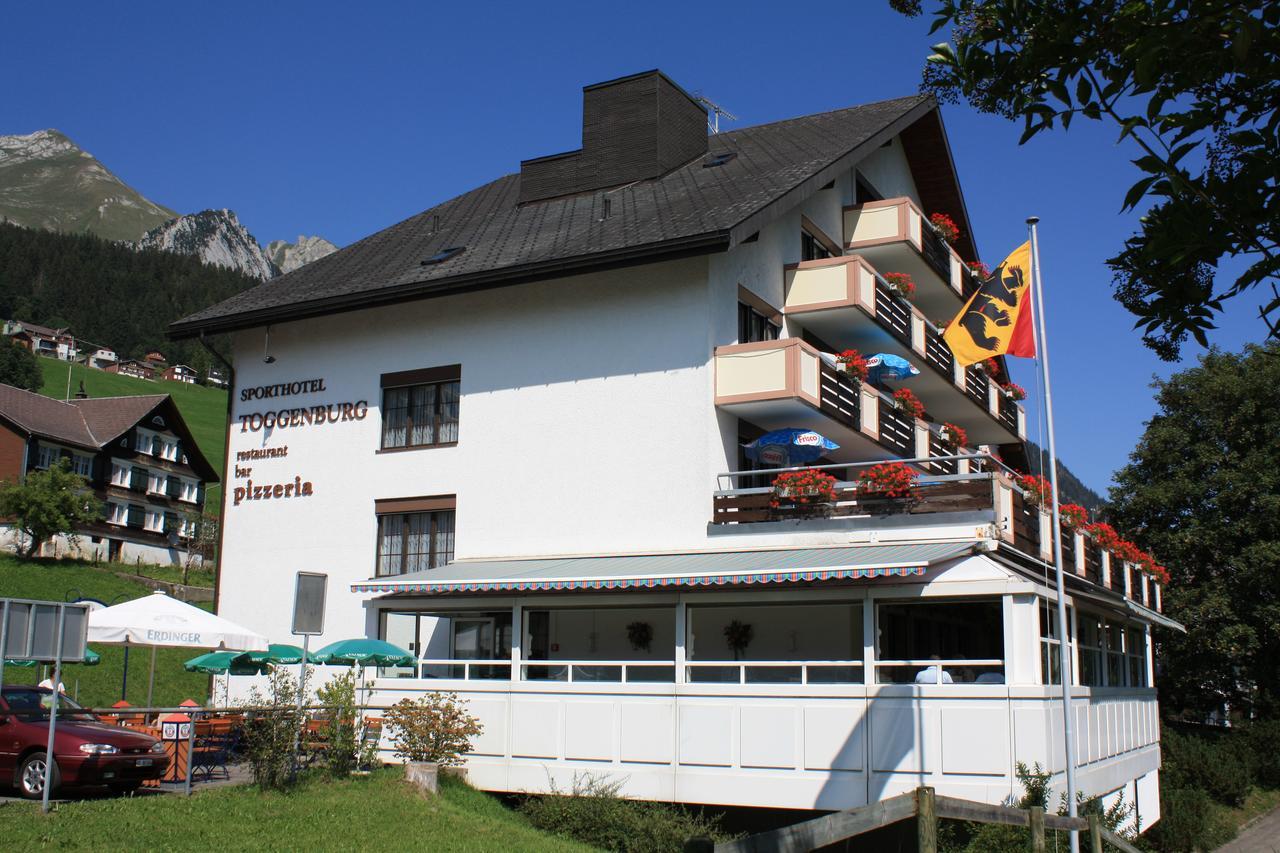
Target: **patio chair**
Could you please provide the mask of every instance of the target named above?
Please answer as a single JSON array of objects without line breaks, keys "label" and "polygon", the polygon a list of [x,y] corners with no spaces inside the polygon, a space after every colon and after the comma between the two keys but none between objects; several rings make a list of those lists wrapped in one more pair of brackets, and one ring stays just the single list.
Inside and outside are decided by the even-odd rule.
[{"label": "patio chair", "polygon": [[219,773],[221,778],[230,779],[230,773],[228,766],[231,756],[231,738],[229,734],[216,734],[209,732],[201,734],[198,728],[191,758],[193,780],[202,778],[206,781],[212,780]]}]

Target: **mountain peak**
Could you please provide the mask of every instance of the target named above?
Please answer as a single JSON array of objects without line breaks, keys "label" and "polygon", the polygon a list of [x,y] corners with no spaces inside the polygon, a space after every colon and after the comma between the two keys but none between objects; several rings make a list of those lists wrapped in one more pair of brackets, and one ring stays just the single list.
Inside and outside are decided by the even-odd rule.
[{"label": "mountain peak", "polygon": [[28,134],[0,136],[0,219],[28,227],[76,233],[89,232],[111,240],[133,240],[177,214],[152,202],[121,181],[90,154],[80,148],[68,137],[55,129],[45,129]]},{"label": "mountain peak", "polygon": [[336,245],[321,237],[299,235],[296,242],[292,244],[282,240],[272,241],[267,247],[267,255],[270,260],[282,273],[286,273],[338,250]]},{"label": "mountain peak", "polygon": [[205,263],[241,271],[245,274],[264,281],[277,275],[279,271],[266,255],[257,241],[239,221],[234,211],[223,208],[207,210],[174,218],[147,232],[135,245],[140,249],[156,249],[197,256]]}]

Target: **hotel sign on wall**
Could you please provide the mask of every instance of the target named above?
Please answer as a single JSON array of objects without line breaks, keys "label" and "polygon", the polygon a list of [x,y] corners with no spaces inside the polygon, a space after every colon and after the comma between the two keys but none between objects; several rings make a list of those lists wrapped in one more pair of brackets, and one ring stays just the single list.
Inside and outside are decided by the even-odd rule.
[{"label": "hotel sign on wall", "polygon": [[[346,422],[363,420],[368,415],[368,401],[361,400],[303,406],[285,406],[237,415],[241,433],[256,433],[265,431],[269,439],[279,430],[322,427]],[[236,451],[234,477],[236,482],[231,491],[233,507],[249,502],[305,497],[315,494],[313,483],[296,474],[291,481],[277,479],[273,482],[253,482],[253,466],[241,466],[242,462],[288,458],[288,444]],[[241,389],[239,400],[244,403],[326,392],[324,378],[317,378]]]}]

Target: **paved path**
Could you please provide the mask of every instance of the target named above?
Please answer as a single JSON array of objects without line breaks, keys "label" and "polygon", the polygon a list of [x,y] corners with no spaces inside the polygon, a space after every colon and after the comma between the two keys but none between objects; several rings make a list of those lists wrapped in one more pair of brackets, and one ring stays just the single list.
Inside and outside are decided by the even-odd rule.
[{"label": "paved path", "polygon": [[1255,822],[1244,832],[1233,841],[1218,849],[1217,853],[1280,853],[1280,807],[1273,810]]}]

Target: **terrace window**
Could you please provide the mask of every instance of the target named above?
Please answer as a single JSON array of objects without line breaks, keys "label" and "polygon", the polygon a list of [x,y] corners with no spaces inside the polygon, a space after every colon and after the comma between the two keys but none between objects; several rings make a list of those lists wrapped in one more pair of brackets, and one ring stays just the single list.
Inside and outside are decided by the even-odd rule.
[{"label": "terrace window", "polygon": [[454,555],[455,501],[453,497],[402,499],[377,502],[378,526],[376,572],[378,576],[400,575],[440,567],[451,561]]},{"label": "terrace window", "polygon": [[807,230],[802,229],[801,238],[801,261],[808,261],[828,258],[832,257],[832,252],[828,249],[823,240]]},{"label": "terrace window", "polygon": [[511,676],[512,612],[508,609],[496,611],[421,612],[383,611],[380,620],[380,638],[411,652],[423,662],[416,666],[382,668],[379,673],[381,677],[462,678],[484,680],[508,680]]},{"label": "terrace window", "polygon": [[[1039,607],[1041,676],[1043,684],[1061,684],[1060,655],[1060,640],[1056,604],[1041,599]],[[1071,608],[1068,608],[1068,634],[1072,643],[1076,640],[1073,633]],[[1082,654],[1081,663],[1082,670],[1084,665]],[[1083,623],[1080,628],[1083,632]]]},{"label": "terrace window", "polygon": [[1000,599],[918,600],[882,603],[877,606],[877,682],[903,684],[1004,683],[1003,610]]},{"label": "terrace window", "polygon": [[863,604],[858,602],[810,604],[724,605],[690,606],[687,614],[688,635],[686,644],[688,682],[769,683],[863,683]]},{"label": "terrace window", "polygon": [[382,378],[383,397],[382,404],[382,449],[388,449],[450,445],[458,442],[460,386],[460,364],[446,367],[386,374]]},{"label": "terrace window", "polygon": [[36,464],[35,468],[42,469],[46,469],[50,468],[60,459],[61,451],[57,448],[41,444],[38,446]]},{"label": "terrace window", "polygon": [[521,677],[527,680],[590,682],[674,682],[675,612],[671,607],[628,608],[606,607],[602,608],[558,608],[526,611],[526,653]]}]

